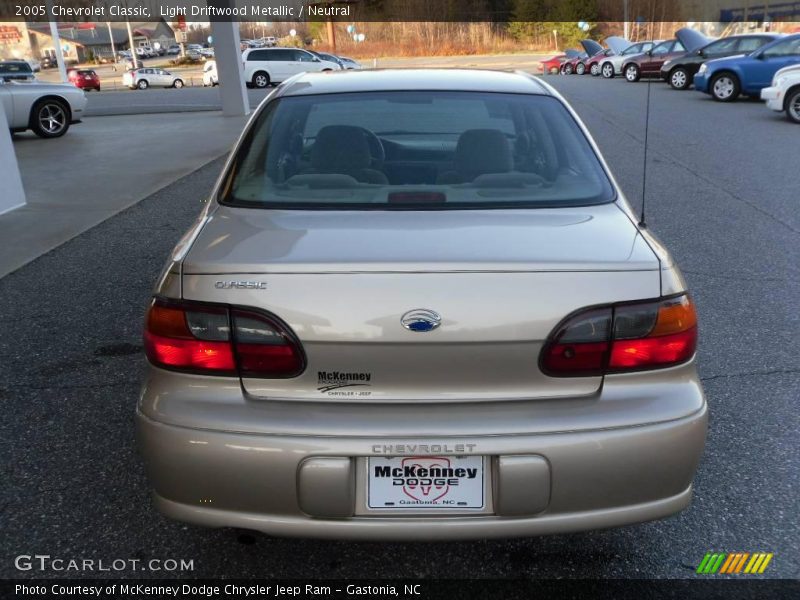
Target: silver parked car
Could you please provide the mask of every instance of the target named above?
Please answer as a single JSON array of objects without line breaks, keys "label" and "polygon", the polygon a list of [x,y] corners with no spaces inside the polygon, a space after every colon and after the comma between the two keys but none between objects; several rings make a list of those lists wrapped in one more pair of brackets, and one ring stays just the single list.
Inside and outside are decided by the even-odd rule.
[{"label": "silver parked car", "polygon": [[640,227],[585,127],[560,95],[546,84],[526,74],[471,70],[371,70],[297,75],[271,93],[250,120],[199,220],[176,247],[158,282],[146,318],[144,338],[149,368],[136,412],[138,439],[159,510],[173,518],[212,527],[231,526],[281,535],[374,539],[440,539],[527,536],[623,525],[669,516],[690,504],[693,477],[706,440],[707,406],[695,366],[696,313],[680,271],[661,244]]},{"label": "silver parked car", "polygon": [[84,91],[70,84],[50,84],[38,82],[5,82],[0,78],[0,104],[5,111],[10,131],[19,132],[29,129],[39,136],[45,138],[54,138],[64,135],[72,123],[79,123],[83,115],[87,101]]},{"label": "silver parked car", "polygon": [[144,90],[150,87],[181,88],[185,85],[182,78],[163,69],[157,68],[139,68],[130,70],[123,74],[122,84],[132,89]]}]

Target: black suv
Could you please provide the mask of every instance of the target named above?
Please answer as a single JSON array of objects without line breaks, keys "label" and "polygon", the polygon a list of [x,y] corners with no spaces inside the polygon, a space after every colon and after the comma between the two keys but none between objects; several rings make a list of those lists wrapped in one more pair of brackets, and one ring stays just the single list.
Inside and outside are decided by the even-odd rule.
[{"label": "black suv", "polygon": [[673,89],[682,90],[687,89],[692,82],[702,63],[708,60],[741,54],[750,54],[765,44],[775,40],[780,35],[767,33],[751,34],[736,35],[715,40],[697,50],[687,53],[665,62],[660,69],[661,77],[670,84]]}]

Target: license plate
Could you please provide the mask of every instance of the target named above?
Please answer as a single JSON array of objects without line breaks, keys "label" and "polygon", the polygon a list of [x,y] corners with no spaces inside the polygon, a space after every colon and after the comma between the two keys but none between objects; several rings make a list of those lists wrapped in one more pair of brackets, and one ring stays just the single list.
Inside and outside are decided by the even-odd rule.
[{"label": "license plate", "polygon": [[484,459],[480,456],[424,456],[420,457],[372,457],[368,458],[367,501],[369,509],[484,509]]}]

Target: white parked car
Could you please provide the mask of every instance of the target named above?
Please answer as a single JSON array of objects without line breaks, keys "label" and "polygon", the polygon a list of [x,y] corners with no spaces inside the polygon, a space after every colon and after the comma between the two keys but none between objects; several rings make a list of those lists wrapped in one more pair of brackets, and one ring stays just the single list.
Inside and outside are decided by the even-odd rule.
[{"label": "white parked car", "polygon": [[777,71],[770,86],[761,90],[761,99],[766,101],[767,107],[774,111],[781,112],[785,111],[787,118],[795,123],[800,123],[800,65],[795,65],[783,68]]},{"label": "white parked car", "polygon": [[212,60],[205,63],[203,70],[203,87],[215,86],[219,84],[216,62]]},{"label": "white parked car", "polygon": [[304,72],[327,71],[341,70],[340,64],[323,60],[312,53],[302,49],[288,48],[260,48],[246,50],[242,55],[244,66],[244,77],[246,82],[256,88],[265,88],[272,84],[279,83],[292,76]]},{"label": "white parked car", "polygon": [[123,76],[122,80],[123,84],[131,89],[136,89],[143,90],[149,87],[165,87],[182,88],[185,82],[179,77],[163,69],[157,68],[141,68],[127,71]]},{"label": "white parked car", "polygon": [[87,101],[84,91],[69,84],[50,84],[38,82],[23,83],[5,82],[0,78],[0,102],[5,112],[9,127],[12,132],[20,132],[29,129],[39,136],[45,138],[54,138],[64,135],[72,123],[78,123],[83,115]]},{"label": "white parked car", "polygon": [[199,52],[203,57],[210,58],[214,58],[215,56],[215,52],[213,48],[202,48]]}]

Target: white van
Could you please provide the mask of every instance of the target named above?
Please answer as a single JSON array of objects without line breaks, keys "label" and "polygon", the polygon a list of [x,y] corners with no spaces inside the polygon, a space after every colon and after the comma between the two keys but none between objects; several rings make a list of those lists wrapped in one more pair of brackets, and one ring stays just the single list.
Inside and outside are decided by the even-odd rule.
[{"label": "white van", "polygon": [[217,70],[216,62],[212,60],[206,62],[203,68],[203,86],[206,87],[211,86],[211,87],[215,86],[219,84]]},{"label": "white van", "polygon": [[272,84],[277,84],[298,73],[313,71],[325,71],[340,70],[341,68],[338,64],[322,60],[310,52],[302,49],[288,48],[260,48],[245,50],[242,55],[245,81],[250,85],[257,88],[264,88]]}]

